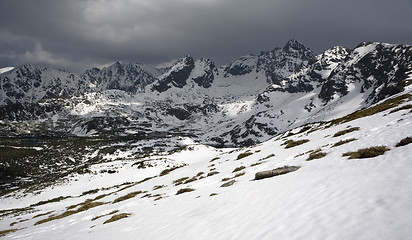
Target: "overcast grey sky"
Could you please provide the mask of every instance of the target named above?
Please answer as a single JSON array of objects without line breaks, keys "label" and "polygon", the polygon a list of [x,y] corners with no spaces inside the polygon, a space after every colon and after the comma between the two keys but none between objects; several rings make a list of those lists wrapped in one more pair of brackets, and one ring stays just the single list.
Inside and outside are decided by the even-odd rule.
[{"label": "overcast grey sky", "polygon": [[218,65],[226,64],[243,55],[265,51],[282,46],[291,38],[298,39],[317,54],[331,47],[338,45],[353,48],[362,41],[380,41],[393,43],[412,44],[412,0],[177,0],[15,0],[0,0],[0,67],[20,65],[26,63],[61,68],[80,73],[93,66],[102,66],[116,61],[139,62],[156,65],[168,62],[190,53],[194,58],[208,57]]}]

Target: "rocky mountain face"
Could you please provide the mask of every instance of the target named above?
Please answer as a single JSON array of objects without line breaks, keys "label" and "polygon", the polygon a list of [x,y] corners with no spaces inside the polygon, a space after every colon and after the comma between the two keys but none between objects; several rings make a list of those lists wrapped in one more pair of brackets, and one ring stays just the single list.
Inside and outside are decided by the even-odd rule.
[{"label": "rocky mountain face", "polygon": [[155,78],[159,75],[159,71],[154,68],[150,68],[142,64],[133,63],[129,63],[123,64],[117,62],[112,65],[102,69],[94,68],[87,70],[81,77],[82,82],[89,84],[90,88],[87,89],[88,92],[95,91],[102,91],[110,89],[115,89],[122,90],[128,92],[134,93],[142,91],[144,87],[151,83],[155,81]]},{"label": "rocky mountain face", "polygon": [[80,75],[62,71],[25,65],[0,74],[0,120],[2,136],[47,136],[65,135],[87,136],[104,134],[121,135],[139,135],[163,134],[188,135],[199,142],[220,146],[242,146],[256,144],[287,130],[307,123],[332,119],[370,105],[391,95],[409,90],[412,77],[412,46],[378,43],[363,43],[352,50],[341,47],[334,47],[317,56],[312,51],[296,40],[290,40],[284,47],[254,55],[244,56],[226,66],[218,67],[209,59],[195,59],[186,55],[161,74],[158,70],[139,64],[131,63],[123,64],[118,62],[103,69],[93,68]]},{"label": "rocky mountain face", "polygon": [[301,43],[293,39],[292,39],[282,48],[277,48],[271,51],[267,52],[263,52],[259,55],[258,59],[257,66],[258,71],[263,70],[268,79],[269,83],[277,84],[281,81],[286,77],[290,76],[291,74],[296,73],[311,64],[316,60],[316,57],[312,51]]},{"label": "rocky mountain face", "polygon": [[312,51],[296,40],[292,39],[282,48],[276,48],[273,50],[265,52],[261,52],[258,56],[252,55],[244,56],[233,62],[225,69],[225,76],[231,75],[235,76],[248,74],[253,71],[258,72],[262,72],[265,76],[268,83],[278,83],[286,77],[303,69],[315,61],[316,57]]},{"label": "rocky mountain face", "polygon": [[189,56],[185,56],[185,57],[176,62],[171,68],[167,70],[167,72],[160,76],[156,85],[153,86],[153,89],[157,90],[159,92],[163,92],[173,87],[183,88],[186,84],[187,79],[188,79],[191,72],[194,68],[195,67],[193,58]]},{"label": "rocky mountain face", "polygon": [[346,95],[350,90],[349,85],[358,82],[362,84],[361,89],[361,93],[367,92],[371,92],[365,101],[374,103],[396,93],[403,91],[405,87],[409,82],[405,81],[410,73],[412,65],[412,50],[411,46],[394,45],[378,43],[362,43],[351,53],[345,61],[332,71],[327,82],[323,87],[319,96],[325,101],[333,100],[333,96],[336,94]]},{"label": "rocky mountain face", "polygon": [[142,90],[146,86],[154,81],[156,76],[159,74],[156,69],[135,63],[130,63],[122,64],[117,62],[112,65],[102,69],[94,68],[88,70],[81,75],[60,70],[50,69],[34,66],[29,64],[17,67],[0,75],[0,105],[36,103],[42,100],[60,97],[70,97],[74,95],[80,95],[89,92],[97,92],[112,89],[116,89],[134,93]]},{"label": "rocky mountain face", "polygon": [[65,96],[71,96],[80,93],[83,86],[80,86],[81,83],[79,75],[63,71],[38,67],[28,64],[16,68],[0,75],[0,105],[9,105],[15,103],[36,103],[43,99]]}]

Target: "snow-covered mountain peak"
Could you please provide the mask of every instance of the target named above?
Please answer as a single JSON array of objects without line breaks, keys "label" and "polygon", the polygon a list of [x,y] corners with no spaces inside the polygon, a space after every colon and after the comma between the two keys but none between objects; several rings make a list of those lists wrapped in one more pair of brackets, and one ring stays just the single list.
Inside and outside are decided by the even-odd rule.
[{"label": "snow-covered mountain peak", "polygon": [[107,89],[116,89],[123,90],[129,92],[143,91],[144,87],[154,81],[156,76],[159,74],[154,68],[151,68],[139,63],[131,63],[133,62],[125,63],[116,62],[111,65],[103,68],[102,69],[94,68],[87,70],[82,76],[85,82],[90,82],[96,89],[101,91]]},{"label": "snow-covered mountain peak", "polygon": [[173,72],[177,72],[185,68],[189,67],[189,68],[193,66],[194,64],[194,59],[189,55],[185,55],[185,56],[176,61],[166,72],[159,77],[160,81],[161,80],[165,78]]},{"label": "snow-covered mountain peak", "polygon": [[347,57],[348,54],[352,52],[352,50],[341,46],[336,46],[327,50],[323,53],[317,56],[317,59],[322,61],[324,62],[328,61],[332,62],[336,62],[336,63],[340,62]]},{"label": "snow-covered mountain peak", "polygon": [[360,44],[331,72],[327,82],[323,87],[320,96],[326,102],[336,99],[337,95],[345,95],[349,93],[349,86],[353,84],[360,85],[361,93],[369,92],[369,96],[366,98],[366,102],[370,102],[374,103],[396,93],[404,90],[405,82],[407,78],[406,72],[410,71],[412,59],[412,46],[404,45],[396,45],[384,43],[372,42],[365,42]]},{"label": "snow-covered mountain peak", "polygon": [[280,81],[289,76],[300,71],[302,69],[312,63],[316,60],[316,58],[312,51],[297,40],[292,39],[286,43],[286,45],[282,48],[275,48],[274,50],[266,52],[262,52],[259,56],[257,66],[257,71],[264,71],[268,81],[270,83],[280,84]]},{"label": "snow-covered mountain peak", "polygon": [[153,89],[159,92],[163,92],[167,90],[172,87],[183,88],[186,84],[188,78],[191,72],[195,66],[195,63],[192,57],[187,55],[180,59],[173,65],[164,73],[158,77],[158,81],[153,87]]},{"label": "snow-covered mountain peak", "polygon": [[200,87],[208,88],[211,87],[216,75],[218,74],[218,70],[215,65],[211,60],[203,58],[196,60],[194,64],[195,66],[193,70],[192,69],[191,77],[195,83],[196,82]]}]

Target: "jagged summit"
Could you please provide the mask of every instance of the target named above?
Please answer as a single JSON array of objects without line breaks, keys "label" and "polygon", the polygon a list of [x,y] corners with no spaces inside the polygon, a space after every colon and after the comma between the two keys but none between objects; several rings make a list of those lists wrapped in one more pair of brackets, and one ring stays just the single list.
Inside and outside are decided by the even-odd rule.
[{"label": "jagged summit", "polygon": [[311,52],[311,50],[304,45],[304,44],[297,40],[292,38],[287,42],[283,48],[283,51],[288,52],[300,51],[307,52]]},{"label": "jagged summit", "polygon": [[158,83],[152,87],[153,89],[159,92],[163,92],[174,86],[174,87],[183,88],[186,84],[186,82],[190,74],[194,67],[194,60],[191,56],[187,55],[180,59],[173,65],[163,74],[158,78]]},{"label": "jagged summit", "polygon": [[315,56],[312,51],[301,43],[293,39],[289,40],[283,48],[275,48],[274,50],[266,52],[262,52],[259,56],[257,67],[258,70],[262,70],[264,71],[269,83],[274,83],[279,84],[282,79],[289,76],[294,73],[298,72],[302,69],[315,61]]}]

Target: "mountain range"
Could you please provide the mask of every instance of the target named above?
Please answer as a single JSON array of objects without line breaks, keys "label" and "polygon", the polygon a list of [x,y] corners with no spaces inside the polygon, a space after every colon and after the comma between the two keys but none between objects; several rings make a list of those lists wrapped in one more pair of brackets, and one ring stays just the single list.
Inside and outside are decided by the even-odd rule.
[{"label": "mountain range", "polygon": [[112,135],[165,133],[190,136],[199,142],[216,146],[249,146],[266,140],[289,129],[313,122],[329,120],[363,108],[404,90],[410,83],[412,76],[412,46],[372,42],[363,42],[353,49],[337,46],[317,55],[297,40],[291,39],[282,47],[252,55],[243,56],[227,65],[218,67],[209,59],[194,59],[190,56],[184,56],[168,68],[160,69],[137,63],[115,63],[102,69],[94,68],[87,70],[82,74],[28,65],[5,69],[0,75],[0,112],[1,136],[23,136],[38,137]]}]

